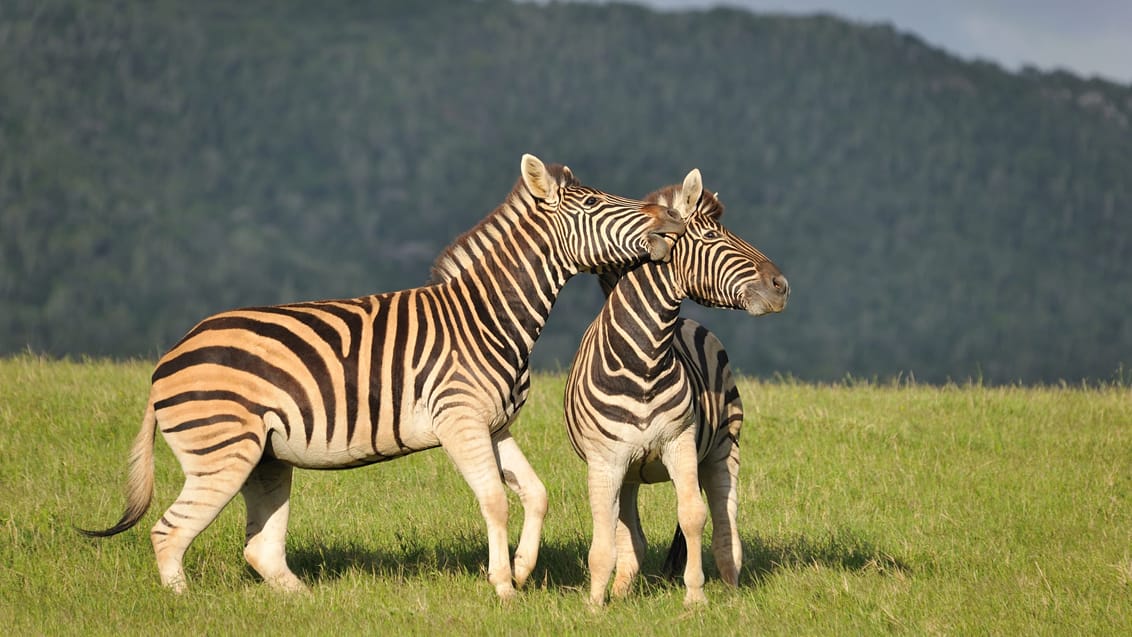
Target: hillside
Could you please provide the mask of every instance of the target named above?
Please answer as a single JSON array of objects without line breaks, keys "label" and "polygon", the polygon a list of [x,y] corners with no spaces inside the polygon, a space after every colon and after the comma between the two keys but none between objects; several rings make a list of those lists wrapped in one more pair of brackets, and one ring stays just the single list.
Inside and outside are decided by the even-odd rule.
[{"label": "hillside", "polygon": [[[725,222],[779,263],[794,290],[786,313],[764,319],[688,305],[687,312],[717,330],[741,371],[759,376],[780,373],[811,379],[905,374],[927,382],[979,375],[991,382],[1107,379],[1132,357],[1132,87],[1058,73],[1009,73],[991,64],[965,62],[888,27],[856,25],[829,17],[778,17],[728,10],[663,14],[632,5],[513,4],[497,1],[303,3],[297,1],[84,3],[78,0],[14,1],[0,7],[0,351],[32,350],[57,355],[155,356],[205,315],[229,307],[371,293],[423,284],[434,254],[493,208],[515,182],[522,152],[569,165],[584,182],[621,194],[640,196],[698,167],[728,206]],[[535,354],[539,366],[565,365],[599,302],[596,284],[582,277],[569,285]]]}]

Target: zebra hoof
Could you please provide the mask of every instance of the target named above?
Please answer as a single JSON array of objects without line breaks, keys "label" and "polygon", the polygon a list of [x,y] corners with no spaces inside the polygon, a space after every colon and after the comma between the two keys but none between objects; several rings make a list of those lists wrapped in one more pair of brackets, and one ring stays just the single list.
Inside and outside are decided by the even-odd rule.
[{"label": "zebra hoof", "polygon": [[515,598],[517,594],[516,590],[509,581],[508,583],[500,584],[496,586],[496,592],[499,598],[503,602],[509,602]]},{"label": "zebra hoof", "polygon": [[514,583],[516,588],[523,588],[533,569],[532,566],[528,564],[526,559],[520,556],[516,556],[513,568],[513,574]]},{"label": "zebra hoof", "polygon": [[686,608],[701,607],[705,607],[709,604],[702,588],[696,589],[689,588],[685,596],[683,604]]},{"label": "zebra hoof", "polygon": [[188,587],[187,581],[183,574],[179,574],[169,577],[163,577],[162,585],[171,592],[176,595],[182,595],[187,591]]},{"label": "zebra hoof", "polygon": [[310,590],[303,582],[293,575],[289,577],[280,577],[269,581],[269,585],[272,589],[284,594],[295,595],[309,594]]}]

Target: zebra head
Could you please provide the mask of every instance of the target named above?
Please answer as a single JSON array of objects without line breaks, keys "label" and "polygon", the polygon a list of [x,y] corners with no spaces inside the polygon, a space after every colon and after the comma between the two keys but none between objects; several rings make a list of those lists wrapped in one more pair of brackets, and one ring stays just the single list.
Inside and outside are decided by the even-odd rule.
[{"label": "zebra head", "polygon": [[[683,290],[685,296],[705,306],[745,310],[755,316],[783,311],[790,292],[787,279],[773,262],[757,249],[725,228],[720,221],[724,208],[717,195],[703,189],[700,172],[694,168],[680,185],[668,186],[647,196],[645,200],[676,208],[687,221],[686,232],[673,241],[668,264],[674,283]],[[620,275],[617,271],[602,273],[602,286],[608,291]]]},{"label": "zebra head", "polygon": [[545,166],[536,156],[525,154],[521,166],[522,182],[537,207],[551,218],[555,236],[551,238],[580,272],[606,266],[627,264],[645,258],[656,260],[666,260],[675,239],[685,231],[685,219],[679,212],[657,201],[648,202],[617,196],[580,184],[568,167],[560,165]]}]

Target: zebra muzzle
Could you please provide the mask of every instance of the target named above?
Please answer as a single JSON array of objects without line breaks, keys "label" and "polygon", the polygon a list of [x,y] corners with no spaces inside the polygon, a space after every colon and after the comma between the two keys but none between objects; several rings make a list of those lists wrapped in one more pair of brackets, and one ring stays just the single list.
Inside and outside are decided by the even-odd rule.
[{"label": "zebra muzzle", "polygon": [[649,234],[647,238],[648,248],[650,259],[654,261],[667,262],[677,238],[675,235],[655,232]]},{"label": "zebra muzzle", "polygon": [[687,226],[684,218],[674,209],[652,204],[646,207],[646,213],[655,219],[655,227],[650,230],[646,238],[650,258],[655,261],[667,261],[670,255],[671,250],[679,236],[685,232]]},{"label": "zebra muzzle", "polygon": [[772,287],[761,282],[749,284],[743,291],[741,296],[742,306],[750,315],[759,316],[766,314],[782,312],[785,308],[790,290],[785,283],[785,277],[778,276],[782,281],[781,288],[776,280]]}]

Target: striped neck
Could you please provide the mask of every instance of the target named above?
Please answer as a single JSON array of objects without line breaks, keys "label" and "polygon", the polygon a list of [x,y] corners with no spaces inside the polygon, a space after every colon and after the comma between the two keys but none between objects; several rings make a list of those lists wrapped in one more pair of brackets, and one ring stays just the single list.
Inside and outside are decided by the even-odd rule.
[{"label": "striped neck", "polygon": [[598,319],[607,325],[606,337],[613,352],[632,352],[636,355],[621,357],[624,366],[642,378],[649,378],[669,368],[673,350],[672,344],[682,301],[684,297],[675,280],[672,267],[662,263],[645,262],[626,270],[610,293]]},{"label": "striped neck", "polygon": [[461,236],[438,257],[432,269],[432,279],[456,290],[458,299],[467,304],[479,321],[478,328],[485,343],[493,344],[509,361],[519,366],[524,366],[560,291],[577,270],[562,257],[560,244],[555,240],[556,230],[546,215],[540,214],[533,200],[524,200],[520,192],[513,192],[505,202],[473,228]]}]

